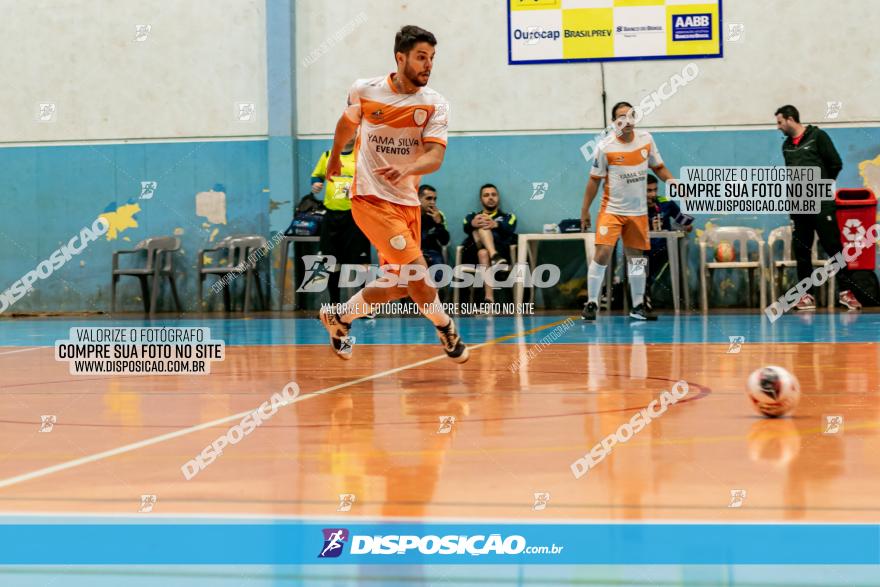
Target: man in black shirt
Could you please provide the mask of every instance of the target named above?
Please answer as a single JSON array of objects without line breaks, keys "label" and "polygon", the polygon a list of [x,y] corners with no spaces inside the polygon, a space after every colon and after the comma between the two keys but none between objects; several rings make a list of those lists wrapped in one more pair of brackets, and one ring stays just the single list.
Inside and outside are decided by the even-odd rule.
[{"label": "man in black shirt", "polygon": [[[842,168],[842,161],[827,133],[815,126],[800,124],[798,109],[791,105],[784,105],[775,112],[777,127],[786,137],[781,149],[787,167],[820,167],[821,178],[836,180]],[[808,279],[812,272],[812,247],[816,234],[827,256],[832,257],[842,250],[840,232],[836,218],[836,206],[834,202],[822,200],[819,214],[790,214],[793,224],[792,244],[797,264],[798,280]],[[862,306],[853,293],[851,272],[844,266],[837,275],[840,281],[839,302],[850,310],[860,310]],[[804,294],[795,306],[797,310],[815,310],[815,300],[811,290]]]},{"label": "man in black shirt", "polygon": [[449,242],[450,238],[444,214],[437,207],[437,191],[432,185],[424,184],[419,187],[418,193],[421,206],[421,249],[428,267],[444,263],[443,249]]},{"label": "man in black shirt", "polygon": [[[515,214],[505,212],[501,209],[499,191],[495,185],[488,183],[481,186],[479,193],[481,210],[467,215],[463,221],[463,229],[466,235],[463,244],[462,263],[472,265],[480,265],[484,267],[497,266],[500,271],[507,271],[510,267],[510,247],[517,242]],[[486,302],[494,301],[493,289],[490,283],[485,283]]]}]

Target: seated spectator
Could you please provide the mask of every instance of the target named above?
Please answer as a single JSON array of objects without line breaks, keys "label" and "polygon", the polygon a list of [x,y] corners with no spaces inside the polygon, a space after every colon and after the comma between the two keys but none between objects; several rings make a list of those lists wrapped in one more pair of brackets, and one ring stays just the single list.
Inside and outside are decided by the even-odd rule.
[{"label": "seated spectator", "polygon": [[450,236],[447,228],[445,216],[437,209],[437,190],[432,186],[426,184],[419,187],[419,198],[421,206],[421,246],[423,255],[428,266],[444,264],[443,249],[449,242]]},{"label": "seated spectator", "polygon": [[[509,258],[510,246],[516,243],[516,215],[503,212],[500,206],[500,195],[495,185],[488,183],[480,188],[479,196],[482,210],[468,214],[464,221],[464,230],[467,236],[463,243],[462,261],[464,264],[479,265],[484,267],[499,266],[499,270],[508,270],[511,262]],[[487,302],[494,302],[494,295],[492,286],[488,282],[485,286],[485,298]]]},{"label": "seated spectator", "polygon": [[[649,226],[650,231],[662,231],[681,230],[691,233],[693,217],[682,214],[678,205],[674,202],[665,198],[658,196],[658,179],[652,174],[647,175],[647,202]],[[645,301],[648,310],[652,311],[651,296],[651,288],[657,276],[661,273],[668,263],[668,253],[665,238],[651,238],[650,243],[651,248],[647,253],[648,262]]]}]

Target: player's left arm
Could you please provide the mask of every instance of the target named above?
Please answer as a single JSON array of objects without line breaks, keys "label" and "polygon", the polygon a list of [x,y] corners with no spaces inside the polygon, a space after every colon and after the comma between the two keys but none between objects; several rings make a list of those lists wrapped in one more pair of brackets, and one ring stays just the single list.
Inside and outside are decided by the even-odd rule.
[{"label": "player's left arm", "polygon": [[659,179],[665,182],[671,181],[675,181],[674,177],[671,173],[666,166],[661,163],[660,166],[652,167],[652,170],[656,175]]},{"label": "player's left arm", "polygon": [[405,176],[414,175],[426,175],[437,171],[441,166],[445,156],[446,145],[435,142],[424,142],[424,152],[411,163],[400,165],[388,165],[375,169],[375,174],[383,177],[390,182],[396,182]]},{"label": "player's left arm", "polygon": [[655,142],[654,141],[653,137],[650,137],[650,145],[648,159],[648,165],[660,180],[665,182],[674,181],[675,179],[664,163],[663,159]]}]

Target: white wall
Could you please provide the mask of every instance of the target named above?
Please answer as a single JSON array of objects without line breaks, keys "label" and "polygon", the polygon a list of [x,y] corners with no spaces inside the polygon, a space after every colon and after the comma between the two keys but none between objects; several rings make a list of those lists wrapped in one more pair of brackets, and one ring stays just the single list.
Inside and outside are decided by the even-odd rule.
[{"label": "white wall", "polygon": [[[0,52],[4,56],[0,74],[0,142],[65,141],[117,139],[208,137],[266,135],[266,79],[265,0],[0,0],[4,34],[0,35]],[[236,102],[254,102],[257,114],[253,122],[239,122],[236,116]],[[38,103],[56,103],[55,122],[37,122]],[[135,28],[142,23],[152,27],[146,41],[135,42]]]},{"label": "white wall", "polygon": [[[395,68],[392,52],[394,34],[403,24],[416,24],[434,32],[438,39],[437,55],[430,85],[447,97],[452,105],[451,130],[461,132],[534,130],[539,131],[593,129],[603,124],[599,64],[589,63],[508,66],[507,61],[507,27],[505,3],[498,0],[349,0],[298,0],[296,21],[298,110],[299,136],[330,134],[345,102],[346,91],[353,79],[386,74]],[[844,102],[837,122],[880,122],[880,69],[877,65],[880,2],[873,0],[723,0],[724,23],[737,22],[745,24],[743,41],[724,44],[724,59],[696,59],[702,74],[642,123],[653,128],[771,125],[775,108],[785,103],[797,104],[805,120],[823,121],[827,100]],[[622,98],[634,102],[684,67],[686,60],[605,63],[608,105]],[[332,36],[362,12],[367,18],[339,43]],[[304,67],[301,60],[315,50],[321,54],[317,61]]]},{"label": "white wall", "polygon": [[[872,0],[799,0],[795,2],[759,0],[724,0],[723,5],[724,24],[741,23],[745,25],[744,36],[740,42],[724,42],[724,58],[695,60],[701,70],[700,77],[651,115],[648,126],[771,125],[776,107],[789,103],[798,106],[803,120],[823,122],[827,101],[841,101],[844,105],[836,122],[880,122],[880,68],[877,64],[877,32],[880,28],[880,3]],[[679,69],[687,61],[661,61],[657,62],[626,62],[606,64],[607,91],[612,100],[619,96],[641,95],[659,86],[669,74]]]}]

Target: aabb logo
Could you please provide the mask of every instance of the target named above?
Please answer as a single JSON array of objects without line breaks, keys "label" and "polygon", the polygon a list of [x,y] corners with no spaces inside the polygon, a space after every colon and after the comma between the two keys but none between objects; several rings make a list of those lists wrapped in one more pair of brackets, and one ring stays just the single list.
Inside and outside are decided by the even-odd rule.
[{"label": "aabb logo", "polygon": [[349,540],[349,531],[343,528],[322,529],[324,539],[323,546],[318,558],[334,558],[339,557],[342,553],[344,544]]},{"label": "aabb logo", "polygon": [[712,40],[712,15],[709,13],[701,13],[699,14],[682,14],[673,16],[672,29],[673,37],[673,41],[691,41]]},{"label": "aabb logo", "polygon": [[675,18],[674,26],[680,28],[704,27],[708,27],[710,23],[710,15],[706,14],[707,15],[697,15],[679,16]]}]

